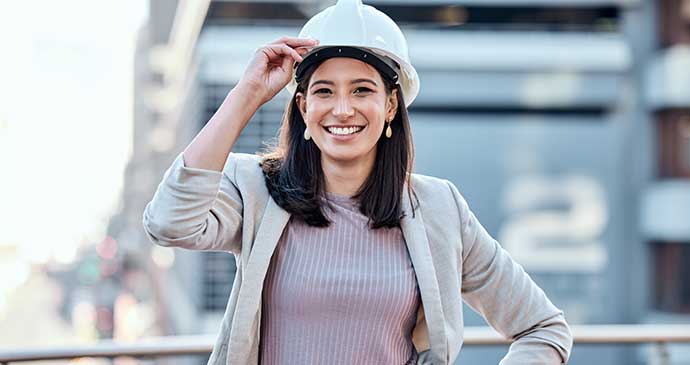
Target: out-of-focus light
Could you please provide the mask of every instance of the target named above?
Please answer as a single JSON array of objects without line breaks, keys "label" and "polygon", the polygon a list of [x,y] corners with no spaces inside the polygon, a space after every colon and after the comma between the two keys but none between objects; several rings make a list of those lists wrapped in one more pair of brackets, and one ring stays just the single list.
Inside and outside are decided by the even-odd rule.
[{"label": "out-of-focus light", "polygon": [[153,130],[150,137],[149,143],[155,151],[160,152],[165,152],[170,150],[173,148],[175,141],[175,135],[173,129],[165,127],[158,127]]},{"label": "out-of-focus light", "polygon": [[109,260],[113,259],[116,255],[118,250],[118,246],[117,242],[112,236],[107,236],[97,245],[96,250],[99,256],[105,260]]},{"label": "out-of-focus light", "polygon": [[461,25],[466,23],[469,15],[467,11],[464,7],[458,6],[451,6],[445,8],[437,14],[438,21],[445,25]]},{"label": "out-of-focus light", "polygon": [[108,263],[103,263],[100,267],[100,274],[102,278],[103,278],[111,276],[117,272],[118,266],[115,262],[106,262]]},{"label": "out-of-focus light", "polygon": [[680,123],[681,125],[680,131],[683,137],[687,139],[690,139],[690,117],[686,117],[682,119]]},{"label": "out-of-focus light", "polygon": [[[80,364],[89,365],[102,365],[109,364],[107,359],[103,359],[87,357],[83,357],[85,358],[81,358],[70,360],[67,364],[74,365],[82,365]],[[123,359],[119,359],[115,362],[113,362],[119,365],[125,365],[127,364],[122,361],[126,359],[124,357]],[[136,362],[132,364],[141,364]]]},{"label": "out-of-focus light", "polygon": [[92,303],[88,301],[82,300],[75,305],[72,310],[72,324],[80,339],[90,340],[96,338],[95,327],[96,314],[95,309]]},{"label": "out-of-focus light", "polygon": [[94,259],[86,259],[80,266],[77,272],[77,276],[80,283],[86,285],[90,285],[95,283],[99,280],[100,271],[98,262],[94,261]]},{"label": "out-of-focus light", "polygon": [[112,312],[109,308],[105,307],[99,307],[96,311],[96,316],[97,320],[96,322],[97,328],[101,331],[105,332],[109,331],[113,329],[113,316]]},{"label": "out-of-focus light", "polygon": [[151,257],[154,263],[159,267],[163,269],[169,269],[173,264],[175,259],[174,250],[157,246],[154,246],[151,251]]},{"label": "out-of-focus light", "polygon": [[5,307],[7,306],[6,301],[7,303],[7,297],[9,297],[2,292],[0,292],[0,320],[6,316],[6,312]]},{"label": "out-of-focus light", "polygon": [[688,23],[690,23],[690,0],[683,0],[681,6],[681,13],[684,20]]},{"label": "out-of-focus light", "polygon": [[114,324],[113,339],[125,341],[135,341],[140,338],[146,333],[147,329],[152,327],[157,317],[154,312],[150,310],[151,306],[144,303],[139,303],[134,295],[130,293],[121,293],[115,301],[114,310]]},{"label": "out-of-focus light", "polygon": [[60,250],[59,250],[54,253],[54,260],[60,264],[68,265],[74,262],[76,258],[77,254],[77,247],[74,245],[63,245]]},{"label": "out-of-focus light", "polygon": [[5,314],[4,311],[7,299],[14,290],[24,284],[28,279],[31,273],[30,264],[18,256],[14,249],[9,248],[5,250],[0,250],[0,278],[3,278],[0,281],[0,318],[3,318]]},{"label": "out-of-focus light", "polygon": [[27,240],[20,248],[21,253],[28,259],[28,261],[34,264],[44,264],[49,261],[50,257],[50,251],[43,249],[34,249],[37,247],[43,248],[43,243],[39,240]]}]

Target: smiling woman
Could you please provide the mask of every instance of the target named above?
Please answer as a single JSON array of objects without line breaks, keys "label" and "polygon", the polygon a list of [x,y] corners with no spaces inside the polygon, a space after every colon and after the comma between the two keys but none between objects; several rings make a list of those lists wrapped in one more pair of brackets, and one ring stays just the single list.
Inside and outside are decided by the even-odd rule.
[{"label": "smiling woman", "polygon": [[[314,226],[327,226],[328,222],[319,199],[326,192],[351,197],[361,202],[361,211],[372,220],[372,228],[398,226],[401,215],[401,196],[413,158],[413,148],[407,113],[399,86],[391,79],[366,62],[346,57],[334,57],[317,64],[311,63],[303,73],[283,123],[278,147],[264,156],[263,166],[269,192],[280,206]],[[306,56],[306,60],[319,52],[315,50]],[[386,125],[386,137],[383,131]]]},{"label": "smiling woman", "polygon": [[[559,364],[567,361],[573,340],[563,314],[483,228],[456,187],[448,181],[412,173],[413,146],[407,110],[420,89],[417,74],[409,60],[406,40],[397,25],[386,15],[358,0],[343,0],[308,20],[298,38],[284,37],[259,49],[240,82],[186,150],[174,161],[144,213],[143,222],[150,239],[157,245],[232,252],[236,257],[237,273],[220,332],[208,364],[449,364],[455,362],[463,342],[463,300],[513,343],[501,364]],[[285,86],[293,95],[283,118],[278,144],[262,156],[229,152],[257,108],[274,97]]]}]

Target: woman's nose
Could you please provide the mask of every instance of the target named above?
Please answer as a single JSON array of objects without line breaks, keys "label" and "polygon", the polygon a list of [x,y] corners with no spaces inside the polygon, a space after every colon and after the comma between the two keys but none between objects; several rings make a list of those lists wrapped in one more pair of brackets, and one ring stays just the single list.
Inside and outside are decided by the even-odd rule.
[{"label": "woman's nose", "polygon": [[343,96],[338,98],[335,106],[333,110],[334,116],[340,119],[344,119],[350,117],[354,115],[354,111],[351,104],[349,99]]}]

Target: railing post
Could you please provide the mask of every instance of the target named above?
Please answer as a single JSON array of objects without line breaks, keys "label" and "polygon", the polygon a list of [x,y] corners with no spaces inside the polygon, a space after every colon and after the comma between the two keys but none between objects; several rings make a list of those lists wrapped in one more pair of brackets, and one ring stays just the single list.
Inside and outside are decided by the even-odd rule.
[{"label": "railing post", "polygon": [[654,348],[653,346],[654,352],[653,350],[654,354],[651,360],[652,364],[659,365],[670,365],[670,353],[668,349],[668,344],[663,341],[659,341],[661,342],[656,342]]}]

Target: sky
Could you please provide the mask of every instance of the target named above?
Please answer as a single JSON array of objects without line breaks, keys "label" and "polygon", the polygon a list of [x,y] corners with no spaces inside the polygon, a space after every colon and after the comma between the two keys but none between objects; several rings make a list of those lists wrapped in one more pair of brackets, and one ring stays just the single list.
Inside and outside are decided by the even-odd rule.
[{"label": "sky", "polygon": [[0,273],[5,279],[0,284],[0,310],[2,306],[2,295],[25,280],[30,264],[50,261],[68,263],[73,260],[79,246],[100,241],[104,235],[108,219],[116,209],[123,180],[123,172],[131,153],[133,60],[136,33],[146,18],[149,4],[143,0],[102,1],[98,0],[55,0],[21,1],[0,1],[0,42],[3,46],[0,62],[0,163],[2,170],[0,180]]}]

